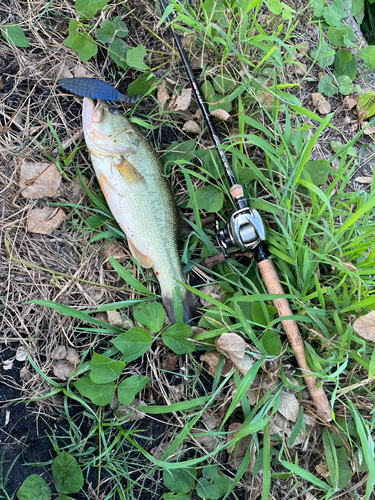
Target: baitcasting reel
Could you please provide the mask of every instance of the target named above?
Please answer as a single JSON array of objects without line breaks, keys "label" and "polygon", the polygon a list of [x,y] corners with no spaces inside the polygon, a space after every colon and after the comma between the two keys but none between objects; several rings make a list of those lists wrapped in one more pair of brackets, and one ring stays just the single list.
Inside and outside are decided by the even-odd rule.
[{"label": "baitcasting reel", "polygon": [[262,218],[256,210],[250,208],[246,199],[244,198],[242,186],[236,185],[230,189],[238,210],[233,214],[224,228],[220,229],[218,220],[216,220],[216,239],[218,244],[222,249],[225,257],[228,257],[227,249],[231,247],[235,247],[242,251],[251,250],[255,249],[260,246],[262,241],[266,240],[266,230]]}]

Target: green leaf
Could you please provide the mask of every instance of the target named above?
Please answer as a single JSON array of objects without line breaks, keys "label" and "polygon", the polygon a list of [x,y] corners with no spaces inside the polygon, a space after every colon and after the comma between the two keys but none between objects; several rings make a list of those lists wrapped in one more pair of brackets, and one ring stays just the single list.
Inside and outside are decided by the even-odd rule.
[{"label": "green leaf", "polygon": [[131,96],[140,94],[145,95],[151,89],[152,85],[155,80],[155,74],[147,72],[140,75],[134,82],[130,83],[127,89],[127,95]]},{"label": "green leaf", "polygon": [[222,94],[227,93],[233,89],[235,85],[235,83],[231,77],[227,75],[223,74],[219,74],[221,75],[216,76],[213,81],[213,85],[216,90],[217,91]]},{"label": "green leaf", "polygon": [[[191,497],[190,496],[186,494],[180,493],[166,492],[162,497],[163,500],[190,500]],[[171,3],[170,5],[172,5]]]},{"label": "green leaf", "polygon": [[349,76],[345,75],[340,75],[337,79],[339,86],[340,93],[344,95],[348,95],[352,93],[354,91],[354,87],[352,83],[352,81]]},{"label": "green leaf", "polygon": [[123,359],[126,363],[134,360],[138,358],[144,354],[148,351],[152,344],[152,339],[150,335],[144,328],[140,327],[135,327],[130,329],[126,332],[122,333],[115,339],[111,341],[117,349],[121,351],[123,355]]},{"label": "green leaf", "polygon": [[255,171],[248,167],[239,167],[238,170],[238,178],[239,182],[241,185],[245,185],[255,179],[258,179],[258,175]]},{"label": "green leaf", "polygon": [[348,62],[342,74],[345,75],[349,76],[352,82],[354,80],[357,74],[358,68],[358,62],[356,58],[357,57],[352,57],[352,61]]},{"label": "green leaf", "polygon": [[[268,321],[265,316],[262,305],[260,302],[255,302],[252,306],[251,314],[252,320],[256,323],[266,326],[267,326],[268,322]],[[275,316],[277,311],[275,307],[269,305],[265,305],[271,321],[273,320]]]},{"label": "green leaf", "polygon": [[108,220],[108,218],[107,217],[99,216],[94,216],[96,215],[88,217],[85,221],[84,221],[87,226],[92,229],[95,229],[105,224]]},{"label": "green leaf", "polygon": [[17,492],[17,498],[20,500],[48,500],[52,498],[52,493],[50,489],[46,484],[46,482],[43,478],[36,474],[33,474],[26,478],[20,487]]},{"label": "green leaf", "polygon": [[163,326],[166,314],[164,309],[160,303],[156,302],[142,302],[134,307],[133,313],[136,320],[137,321],[148,328],[154,333],[158,333]]},{"label": "green leaf", "polygon": [[80,467],[76,459],[71,455],[64,451],[57,455],[53,461],[51,468],[52,470],[52,475],[55,481],[56,491],[67,494],[76,493],[80,491],[84,484],[84,478]]},{"label": "green leaf", "polygon": [[129,32],[128,28],[123,21],[122,21],[120,16],[116,16],[113,21],[113,25],[115,29],[116,35],[118,37],[123,38],[127,36]]},{"label": "green leaf", "polygon": [[146,386],[150,379],[149,377],[142,377],[135,375],[133,375],[124,380],[118,387],[118,394],[119,402],[123,405],[127,405],[131,404],[134,400],[136,395]]},{"label": "green leaf", "polygon": [[328,75],[326,75],[319,81],[318,88],[319,93],[326,95],[327,97],[331,97],[336,94],[338,94],[338,90],[336,86],[334,86],[332,77]]},{"label": "green leaf", "polygon": [[94,41],[86,32],[82,33],[80,31],[81,25],[74,20],[70,20],[69,25],[68,31],[69,35],[65,42],[65,46],[72,48],[72,50],[77,51],[80,58],[83,62],[88,62],[86,61],[97,54],[98,50],[97,44]]},{"label": "green leaf", "polygon": [[345,44],[344,43],[344,37],[347,33],[346,29],[342,28],[343,29],[338,29],[334,27],[330,27],[327,33],[327,37],[330,43],[331,43],[336,47],[340,47]]},{"label": "green leaf", "polygon": [[195,351],[195,346],[193,342],[189,340],[192,336],[193,332],[192,328],[188,325],[181,323],[177,323],[173,325],[163,334],[162,339],[164,344],[177,354],[187,354],[191,353]]},{"label": "green leaf", "polygon": [[[215,186],[211,185],[198,188],[196,192],[195,192],[197,204],[199,209],[212,213],[218,212],[222,208],[224,200],[224,195],[222,191]],[[192,202],[190,199],[187,206],[191,208],[192,206]]]},{"label": "green leaf", "polygon": [[185,468],[187,469],[173,470],[164,470],[163,474],[163,478],[164,486],[172,492],[177,493],[187,493],[191,491],[194,486],[197,474],[197,470],[192,468]]},{"label": "green leaf", "polygon": [[206,102],[210,102],[213,97],[214,97],[215,93],[215,91],[211,83],[207,80],[206,79],[202,85],[201,85],[200,89],[202,93],[203,97]]},{"label": "green leaf", "polygon": [[130,49],[128,45],[122,40],[116,38],[108,50],[109,55],[114,62],[123,69],[127,69],[128,65],[126,61],[127,54]]},{"label": "green leaf", "polygon": [[31,47],[21,27],[14,23],[10,23],[0,27],[0,30],[2,35],[8,43],[13,44],[19,48],[24,48]]},{"label": "green leaf", "polygon": [[348,17],[346,16],[344,3],[340,0],[336,0],[330,5],[329,5],[324,9],[323,14],[324,18],[329,25],[332,26],[336,26],[340,20],[340,19]]},{"label": "green leaf", "polygon": [[217,109],[222,109],[228,112],[229,113],[230,112],[232,108],[232,104],[230,101],[226,99],[225,95],[221,94],[215,94],[209,101],[209,112],[211,112]]},{"label": "green leaf", "polygon": [[375,45],[371,45],[363,48],[358,52],[358,56],[365,61],[365,64],[368,69],[375,69]]},{"label": "green leaf", "polygon": [[282,343],[280,337],[280,335],[275,331],[269,330],[263,335],[262,339],[262,343],[268,355],[275,356],[279,356],[282,351]]},{"label": "green leaf", "polygon": [[224,495],[231,486],[232,482],[229,477],[219,474],[217,467],[207,466],[202,469],[203,476],[197,483],[196,487],[196,491],[199,497],[210,500],[217,500]]},{"label": "green leaf", "polygon": [[115,35],[115,29],[114,24],[110,21],[106,19],[102,22],[102,27],[97,29],[95,35],[96,39],[102,42],[103,43],[110,43],[112,42]]},{"label": "green leaf", "polygon": [[345,50],[339,49],[341,50],[338,50],[335,57],[334,64],[335,69],[339,74],[343,73],[347,65],[352,59],[352,54],[349,52]]},{"label": "green leaf", "polygon": [[314,12],[314,16],[319,18],[323,16],[324,8],[324,1],[322,0],[310,0],[310,6],[315,9]]},{"label": "green leaf", "polygon": [[369,89],[366,93],[359,98],[359,105],[361,109],[365,114],[365,118],[367,118],[375,114],[375,93],[370,90]]},{"label": "green leaf", "polygon": [[177,141],[172,143],[167,149],[167,151],[163,159],[164,163],[169,162],[174,163],[179,160],[183,160],[190,161],[193,157],[192,152],[195,150],[196,142],[193,138],[191,140],[180,142]]},{"label": "green leaf", "polygon": [[311,52],[311,56],[316,60],[318,65],[322,68],[330,65],[334,62],[335,56],[335,51],[332,46],[330,46],[323,38],[319,44],[317,48]]},{"label": "green leaf", "polygon": [[89,375],[80,379],[73,384],[82,395],[88,398],[95,404],[99,406],[104,406],[110,403],[113,397],[115,390],[115,384],[112,382],[105,384],[95,384],[91,379]]},{"label": "green leaf", "polygon": [[[306,162],[304,168],[310,176],[312,183],[316,185],[321,185],[326,183],[328,178],[328,174],[332,172],[329,161],[325,160],[317,160],[311,161]],[[307,177],[303,175],[302,171],[302,177],[305,178]]]},{"label": "green leaf", "polygon": [[105,384],[112,381],[117,380],[124,368],[126,364],[122,361],[117,361],[105,356],[99,354],[93,351],[93,355],[90,364],[91,370],[90,377],[93,382],[97,384]]},{"label": "green leaf", "polygon": [[79,14],[82,19],[87,19],[95,16],[98,10],[102,10],[109,2],[111,0],[76,0],[76,7]]},{"label": "green leaf", "polygon": [[[342,148],[343,150],[344,146],[340,141],[331,141],[331,143],[330,143],[332,148],[335,153],[339,153]],[[356,150],[352,145],[348,150],[347,152],[349,156],[355,156],[357,155],[357,151]]]},{"label": "green leaf", "polygon": [[281,14],[282,10],[282,4],[280,0],[269,0],[266,2],[269,9],[273,14],[277,15]]},{"label": "green leaf", "polygon": [[146,71],[148,70],[148,66],[143,62],[145,55],[146,57],[146,52],[145,48],[141,43],[138,47],[134,48],[128,50],[126,54],[126,61],[128,65],[132,68],[137,69],[142,71]]},{"label": "green leaf", "polygon": [[364,5],[364,0],[352,0],[352,5],[350,9],[351,12],[353,16],[354,16],[360,12],[363,9]]}]

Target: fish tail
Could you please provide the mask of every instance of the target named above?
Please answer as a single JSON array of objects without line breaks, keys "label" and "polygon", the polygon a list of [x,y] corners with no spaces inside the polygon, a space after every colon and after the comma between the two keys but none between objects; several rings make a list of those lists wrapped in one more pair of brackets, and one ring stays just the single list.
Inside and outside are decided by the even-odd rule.
[{"label": "fish tail", "polygon": [[[184,289],[181,292],[182,305],[183,315],[183,322],[187,324],[195,323],[200,316],[197,309],[198,303],[196,296],[188,290]],[[162,294],[163,303],[169,318],[172,323],[176,323],[176,319],[174,305],[173,295],[165,293],[166,294]]]}]

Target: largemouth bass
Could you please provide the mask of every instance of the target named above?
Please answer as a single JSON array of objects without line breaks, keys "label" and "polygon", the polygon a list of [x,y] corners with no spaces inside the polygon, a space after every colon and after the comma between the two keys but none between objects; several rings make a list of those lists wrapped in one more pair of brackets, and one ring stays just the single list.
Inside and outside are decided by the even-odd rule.
[{"label": "largemouth bass", "polygon": [[180,215],[169,184],[165,176],[162,163],[150,144],[137,127],[121,114],[112,113],[107,105],[99,100],[96,107],[91,99],[83,98],[83,126],[86,143],[91,153],[91,158],[100,186],[114,217],[126,235],[131,253],[144,268],[152,267],[159,282],[164,306],[171,321],[175,322],[173,295],[179,288],[183,305],[183,320],[188,323],[197,315],[194,295],[177,282],[185,282],[178,250],[178,239],[180,235]]}]

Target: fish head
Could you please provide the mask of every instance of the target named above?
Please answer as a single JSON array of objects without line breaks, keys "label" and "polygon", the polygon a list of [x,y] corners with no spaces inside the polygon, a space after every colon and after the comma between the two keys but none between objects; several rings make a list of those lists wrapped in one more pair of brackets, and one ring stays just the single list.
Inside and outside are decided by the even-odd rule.
[{"label": "fish head", "polygon": [[83,121],[83,127],[86,143],[91,153],[100,156],[116,156],[121,154],[125,155],[134,152],[137,142],[136,137],[137,133],[134,126],[124,115],[114,112],[105,102],[98,100],[96,106],[92,99],[85,97],[83,101],[83,111],[82,115]]}]

